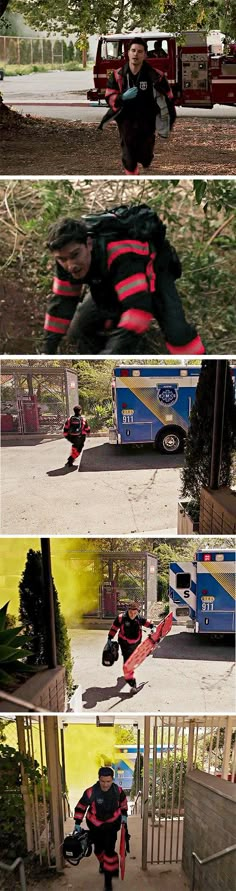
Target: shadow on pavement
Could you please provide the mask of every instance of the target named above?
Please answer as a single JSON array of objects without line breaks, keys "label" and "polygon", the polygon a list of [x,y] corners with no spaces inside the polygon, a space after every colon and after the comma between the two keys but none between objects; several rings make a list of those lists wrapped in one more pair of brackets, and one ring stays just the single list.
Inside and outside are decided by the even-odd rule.
[{"label": "shadow on pavement", "polygon": [[191,660],[208,661],[219,661],[234,662],[234,642],[232,634],[232,642],[228,637],[227,644],[224,639],[211,641],[197,635],[183,631],[183,633],[166,636],[160,644],[155,648],[151,658]]},{"label": "shadow on pavement", "polygon": [[83,451],[79,469],[80,472],[116,471],[144,469],[152,469],[179,468],[183,466],[184,462],[184,454],[171,455],[159,454],[150,443],[140,447],[134,446],[114,446],[108,443],[104,443],[100,445],[87,448]]},{"label": "shadow on pavement", "polygon": [[[118,697],[120,702],[124,701],[131,698],[134,694],[130,693],[130,689],[126,692],[122,692],[123,688],[127,683],[123,677],[117,678],[117,684],[113,686],[105,687],[101,688],[99,687],[92,687],[85,690],[82,696],[83,704],[85,709],[90,709],[96,706],[99,702],[108,701],[111,699]],[[139,685],[138,692],[139,692],[140,687]]]},{"label": "shadow on pavement", "polygon": [[45,444],[63,439],[61,430],[59,433],[45,434],[46,433],[32,435],[32,434],[9,434],[2,435],[1,444],[2,447],[14,447],[35,446]]},{"label": "shadow on pavement", "polygon": [[73,465],[75,466],[64,466],[60,468],[58,468],[54,470],[48,471],[47,474],[50,477],[54,477],[66,475],[78,470],[78,465]]}]

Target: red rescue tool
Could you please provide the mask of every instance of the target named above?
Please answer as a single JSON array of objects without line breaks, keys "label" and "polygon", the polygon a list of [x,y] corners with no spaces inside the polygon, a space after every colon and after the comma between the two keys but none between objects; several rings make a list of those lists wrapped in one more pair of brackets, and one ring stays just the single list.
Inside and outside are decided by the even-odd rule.
[{"label": "red rescue tool", "polygon": [[148,635],[148,638],[141,642],[132,654],[124,664],[123,669],[125,679],[130,678],[130,672],[135,670],[155,648],[159,640],[171,631],[173,614],[171,612],[164,620],[160,622],[155,632]]},{"label": "red rescue tool", "polygon": [[123,881],[125,874],[125,869],[126,847],[126,837],[125,826],[123,825],[121,826],[120,843],[120,848],[119,852],[120,856],[120,868],[121,878]]}]

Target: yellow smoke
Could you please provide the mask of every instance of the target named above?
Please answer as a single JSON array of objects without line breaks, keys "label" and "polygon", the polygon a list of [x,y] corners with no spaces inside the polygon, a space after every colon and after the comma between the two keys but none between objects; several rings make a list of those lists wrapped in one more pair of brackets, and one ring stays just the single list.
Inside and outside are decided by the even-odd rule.
[{"label": "yellow smoke", "polygon": [[114,727],[99,727],[89,724],[72,724],[65,728],[64,733],[65,756],[66,768],[66,779],[68,790],[68,795],[71,806],[73,809],[84,789],[92,785],[97,781],[99,767],[106,764],[110,764],[115,761],[115,731]]},{"label": "yellow smoke", "polygon": [[7,538],[5,539],[0,539],[0,608],[6,601],[10,600],[8,611],[9,613],[18,617],[19,605],[19,595],[18,588],[22,573],[24,569],[26,559],[26,555],[29,549],[39,550],[40,545],[38,538]]},{"label": "yellow smoke", "polygon": [[[99,601],[99,588],[102,578],[102,567],[99,555],[100,545],[99,540],[91,539],[63,538],[65,539],[51,539],[51,549],[52,571],[60,602],[62,611],[67,623],[78,625],[82,622],[84,612],[97,609]],[[28,549],[40,550],[40,540],[36,538],[8,539],[0,539],[0,607],[9,599],[9,613],[18,616],[19,604],[19,596],[18,587],[25,565]]]},{"label": "yellow smoke", "polygon": [[99,589],[102,579],[102,568],[99,553],[101,546],[98,539],[78,539],[51,539],[52,572],[59,595],[62,611],[68,623],[81,624],[84,613],[97,609],[99,604]]}]

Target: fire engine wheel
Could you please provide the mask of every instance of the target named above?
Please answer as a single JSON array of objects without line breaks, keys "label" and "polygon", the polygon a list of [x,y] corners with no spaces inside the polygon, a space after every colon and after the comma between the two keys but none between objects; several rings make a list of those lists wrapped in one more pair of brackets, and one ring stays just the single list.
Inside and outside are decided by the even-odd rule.
[{"label": "fire engine wheel", "polygon": [[157,435],[155,442],[156,448],[162,453],[169,454],[178,453],[183,450],[184,437],[182,432],[177,429],[166,428]]}]

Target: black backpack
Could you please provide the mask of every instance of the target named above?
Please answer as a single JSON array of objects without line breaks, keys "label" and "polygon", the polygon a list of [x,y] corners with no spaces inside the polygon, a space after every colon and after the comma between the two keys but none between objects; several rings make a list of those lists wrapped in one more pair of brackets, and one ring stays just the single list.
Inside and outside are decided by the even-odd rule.
[{"label": "black backpack", "polygon": [[142,242],[148,241],[159,247],[163,243],[165,238],[166,228],[154,210],[145,204],[138,205],[121,205],[97,214],[85,215],[86,224],[91,235],[96,236],[102,235],[109,237],[114,235],[123,238],[129,238],[141,240]]},{"label": "black backpack", "polygon": [[148,241],[150,245],[150,250],[155,249],[162,265],[171,267],[174,278],[180,278],[182,270],[180,261],[178,257],[177,253],[166,238],[166,227],[161,220],[155,211],[146,204],[135,205],[123,205],[114,207],[101,213],[86,215],[85,220],[89,234],[96,239],[98,246],[99,257],[103,275],[107,274],[106,247],[107,239],[113,238],[128,239],[126,238],[136,239],[142,242]]},{"label": "black backpack", "polygon": [[70,421],[69,434],[75,434],[79,436],[82,434],[82,417],[73,415],[70,417]]}]

